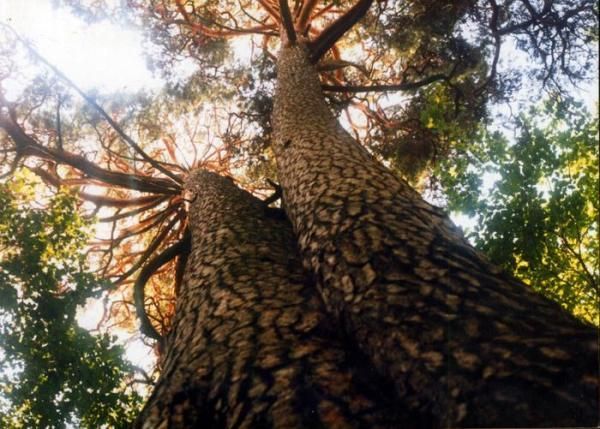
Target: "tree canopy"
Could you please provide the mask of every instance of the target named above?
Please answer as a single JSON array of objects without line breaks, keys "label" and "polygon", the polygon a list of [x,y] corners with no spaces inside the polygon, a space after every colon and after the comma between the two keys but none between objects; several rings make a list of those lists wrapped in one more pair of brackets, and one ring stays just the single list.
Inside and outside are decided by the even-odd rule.
[{"label": "tree canopy", "polygon": [[69,423],[84,427],[125,427],[134,416],[142,398],[126,383],[134,368],[122,358],[122,349],[109,334],[97,336],[78,326],[76,318],[78,308],[84,305],[89,298],[97,298],[106,287],[104,282],[88,272],[85,253],[81,252],[88,239],[87,228],[89,224],[78,215],[76,207],[77,200],[70,192],[62,190],[51,197],[45,209],[30,207],[34,202],[34,188],[22,177],[0,187],[0,297],[0,425],[7,428],[32,427],[57,428]]},{"label": "tree canopy", "polygon": [[[497,131],[482,136],[476,152],[470,151],[456,157],[462,162],[451,164],[444,162],[440,171],[441,181],[446,188],[448,209],[479,218],[470,236],[477,247],[486,253],[492,260],[556,301],[575,314],[599,326],[598,291],[598,192],[599,188],[598,143],[598,117],[587,112],[580,104],[568,99],[554,99],[519,115],[514,122],[515,138],[510,138]],[[486,191],[483,178],[487,175],[495,179],[493,187]]]},{"label": "tree canopy", "polygon": [[[112,317],[122,325],[133,325],[134,308],[146,341],[154,346],[168,330],[185,259],[187,228],[186,197],[182,194],[184,178],[193,168],[205,168],[231,177],[271,205],[279,196],[271,140],[275,54],[280,42],[280,30],[308,42],[330,106],[345,127],[379,160],[449,209],[478,219],[470,238],[492,260],[586,320],[598,324],[598,119],[569,98],[577,86],[596,76],[598,4],[590,0],[506,1],[341,1],[206,0],[127,0],[118,5],[106,0],[62,0],[55,3],[90,21],[111,19],[144,32],[149,67],[165,81],[162,90],[112,94],[86,93],[52,64],[25,38],[3,25],[0,52],[0,175],[14,188],[12,178],[37,176],[48,188],[60,190],[45,211],[26,208],[8,187],[2,189],[2,266],[3,322],[5,361],[20,359],[26,369],[20,379],[8,379],[11,400],[25,424],[47,417],[49,425],[75,418],[91,427],[100,422],[116,425],[130,417],[138,397],[122,389],[122,378],[128,368],[109,336],[92,337],[75,324],[76,308],[103,291],[111,292]],[[45,380],[40,368],[53,366],[61,358],[93,380],[100,370],[109,374],[92,394],[109,398],[80,404],[76,386],[87,390],[79,372],[61,374],[61,378]],[[511,126],[516,138],[494,130],[493,109],[534,93]],[[60,392],[56,416],[42,413]],[[88,222],[96,221],[96,238],[83,234]],[[486,191],[485,176],[495,178],[493,188]],[[26,290],[37,290],[28,301],[21,294]],[[59,248],[48,237],[62,238]],[[23,87],[15,95],[6,88]],[[46,346],[48,354],[35,355]]]}]

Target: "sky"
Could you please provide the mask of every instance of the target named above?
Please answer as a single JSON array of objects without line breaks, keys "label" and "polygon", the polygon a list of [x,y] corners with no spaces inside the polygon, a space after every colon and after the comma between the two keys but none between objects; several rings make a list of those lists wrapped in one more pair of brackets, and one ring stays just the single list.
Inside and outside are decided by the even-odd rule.
[{"label": "sky", "polygon": [[33,44],[34,48],[85,90],[96,88],[104,92],[113,92],[119,90],[128,90],[133,91],[143,88],[159,88],[163,83],[158,79],[153,77],[146,65],[143,55],[142,36],[133,29],[128,29],[106,22],[88,24],[64,9],[53,9],[50,0],[0,0],[0,22],[10,26]]}]

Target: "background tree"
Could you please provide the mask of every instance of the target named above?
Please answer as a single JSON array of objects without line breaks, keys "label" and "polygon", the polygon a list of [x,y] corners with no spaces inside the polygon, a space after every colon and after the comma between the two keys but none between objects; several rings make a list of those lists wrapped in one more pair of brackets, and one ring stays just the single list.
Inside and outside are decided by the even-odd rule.
[{"label": "background tree", "polygon": [[[590,115],[579,103],[558,98],[520,116],[515,122],[515,139],[510,139],[498,132],[483,136],[476,157],[471,153],[457,156],[464,161],[452,165],[441,161],[440,181],[446,188],[448,208],[478,218],[471,236],[476,246],[487,254],[492,261],[502,266],[540,291],[563,305],[566,309],[598,326],[600,322],[598,318],[598,199],[594,197],[598,192],[598,117]],[[484,191],[482,179],[488,173],[497,177],[492,189]]]},{"label": "background tree", "polygon": [[[129,98],[102,109],[103,100],[86,95],[55,69],[67,89],[47,78],[33,83],[25,97],[13,102],[3,98],[0,125],[7,133],[5,154],[14,168],[24,165],[51,185],[79,186],[79,196],[95,205],[99,215],[105,206],[115,209],[101,218],[112,225],[110,238],[95,245],[101,272],[126,294],[133,274],[143,266],[135,292],[144,332],[161,341],[170,324],[155,322],[145,309],[144,286],[148,277],[178,256],[178,274],[185,262],[187,206],[195,197],[182,195],[189,167],[228,170],[254,156],[253,178],[274,172],[273,153],[277,155],[286,211],[291,219],[308,269],[313,272],[330,315],[348,337],[347,347],[355,347],[367,355],[379,373],[393,380],[394,388],[379,386],[408,408],[406,416],[428,422],[479,424],[485,417],[499,424],[523,424],[539,417],[549,423],[591,421],[593,359],[589,361],[591,331],[566,316],[555,318],[556,308],[526,292],[521,298],[538,308],[527,320],[508,317],[520,308],[514,299],[498,300],[521,290],[512,280],[503,279],[467,245],[439,214],[377,163],[333,122],[330,107],[371,150],[416,179],[421,168],[410,170],[406,166],[426,165],[432,153],[449,156],[458,137],[468,142],[470,130],[485,116],[485,102],[491,94],[509,96],[515,82],[497,70],[502,39],[510,35],[534,43],[529,50],[542,56],[548,84],[561,85],[560,76],[580,78],[569,70],[569,55],[578,50],[593,56],[588,45],[596,19],[593,3],[574,6],[565,1],[533,6],[528,2],[476,3],[452,9],[446,26],[456,36],[450,44],[432,47],[418,38],[414,58],[411,50],[400,56],[385,37],[399,15],[418,25],[421,4],[409,4],[400,12],[384,2],[296,2],[288,12],[284,2],[133,2],[129,5],[151,31],[150,37],[165,49],[155,57],[155,67],[170,70],[172,86],[151,109]],[[487,282],[494,285],[491,308],[479,303],[472,312],[476,327],[451,324],[459,344],[439,343],[433,332],[449,320],[441,320],[421,331],[433,334],[416,342],[395,329],[388,342],[377,344],[403,312],[400,300],[380,301],[381,296],[401,296],[383,281],[385,268],[397,266],[380,252],[382,230],[391,228],[396,259],[402,260],[401,248],[423,249],[423,243],[404,242],[402,236],[411,225],[442,247],[438,263],[458,262],[464,284]],[[171,329],[163,362],[169,369],[158,384],[172,387],[158,391],[139,421],[149,425],[167,420],[180,425],[199,416],[185,412],[202,397],[203,383],[208,382],[215,401],[206,405],[215,421],[252,417],[243,393],[224,406],[223,378],[207,379],[177,358],[190,323]],[[504,390],[530,383],[540,398],[546,398],[548,406],[506,415],[488,402],[494,394],[519,400],[520,395],[503,395]],[[172,118],[164,109],[203,121],[202,112],[211,111],[217,118],[212,134],[188,133],[193,146],[205,145],[188,167],[181,160],[195,151],[182,148],[181,118]],[[487,339],[516,333],[526,356],[510,356],[519,341],[501,347],[481,346],[475,355],[464,348],[485,331]],[[426,269],[437,274],[417,281],[421,295],[405,298],[417,309],[440,310],[439,303],[429,305],[423,299],[440,278],[435,263]],[[274,72],[273,49],[285,45],[279,65],[278,126],[269,119]],[[245,63],[230,61],[236,46],[227,42],[242,34],[251,35],[254,49]],[[365,191],[352,206],[349,182],[340,170],[350,166],[363,174],[357,189]],[[574,375],[558,389],[547,389],[553,369],[567,365],[572,363]],[[360,93],[400,89],[415,93],[406,102]],[[190,56],[196,63],[196,73],[182,77],[175,65]],[[445,362],[454,363],[455,380],[438,382]],[[347,220],[356,239],[330,236]],[[378,218],[374,229],[357,223],[364,210]],[[483,49],[472,48],[460,32],[475,30],[474,40],[483,42]],[[327,260],[341,256],[340,272],[323,272]],[[189,296],[195,267],[176,290]],[[329,205],[312,185],[331,184]],[[404,207],[412,217],[408,223],[391,227],[402,215],[393,210]],[[488,382],[470,383],[467,373],[476,367]],[[194,311],[180,303],[175,320],[187,320]],[[318,213],[333,227],[325,231],[309,215]],[[90,109],[77,108],[69,93],[81,95]],[[361,282],[370,288],[377,279],[374,295],[364,300]],[[502,307],[504,325],[485,312]],[[322,102],[319,88],[342,93]],[[529,366],[522,379],[512,379],[519,364]],[[109,185],[105,195],[88,192],[91,186]],[[544,347],[531,342],[542,329],[546,334]],[[328,423],[331,411],[324,407],[316,418]],[[314,154],[295,148],[304,141],[314,147]],[[565,40],[570,41],[558,57],[552,49]],[[217,362],[228,362],[218,351],[219,336],[214,340]],[[206,99],[218,97],[218,108],[206,108]],[[571,345],[586,358],[576,359],[567,351]],[[477,366],[477,359],[506,367]],[[315,123],[293,123],[290,119],[312,118]],[[294,80],[293,64],[306,79]],[[262,418],[272,422],[275,411],[267,410]],[[399,359],[381,360],[382,350]],[[562,394],[570,405],[559,406],[557,398]],[[206,296],[195,296],[187,302],[205,302]],[[307,66],[316,62],[321,79]],[[181,385],[191,371],[199,377]],[[572,399],[584,391],[588,402]],[[330,165],[338,156],[345,157],[337,167]],[[406,265],[416,269],[427,258]],[[564,408],[574,407],[570,418],[563,414]],[[426,11],[439,18],[432,3]],[[201,219],[192,229],[207,228]],[[336,219],[338,205],[347,211]],[[312,133],[320,123],[323,135]],[[351,59],[342,58],[343,52],[354,53]],[[376,315],[371,324],[365,322],[371,313]],[[456,355],[449,362],[448,346]],[[407,153],[419,154],[409,163]],[[407,314],[419,323],[420,314]],[[307,126],[308,138],[298,131]],[[458,303],[450,299],[451,313]],[[539,360],[545,367],[532,369]],[[466,297],[459,286],[458,299]],[[416,25],[409,34],[420,34]],[[332,138],[330,149],[322,144]],[[299,91],[305,83],[310,92]],[[89,135],[97,144],[91,149]],[[412,362],[410,369],[399,362]],[[242,414],[231,414],[239,406]]]},{"label": "background tree", "polygon": [[56,428],[69,424],[85,427],[125,427],[137,412],[142,398],[127,385],[134,369],[122,359],[122,350],[110,335],[95,336],[78,326],[75,319],[78,306],[85,304],[87,299],[100,296],[106,285],[88,272],[82,250],[89,238],[84,230],[88,223],[77,214],[75,197],[63,189],[51,198],[46,209],[29,207],[34,197],[34,188],[27,185],[22,178],[0,188],[0,242],[2,257],[0,265],[0,366],[2,373],[0,380],[0,424],[5,428],[33,427]]}]

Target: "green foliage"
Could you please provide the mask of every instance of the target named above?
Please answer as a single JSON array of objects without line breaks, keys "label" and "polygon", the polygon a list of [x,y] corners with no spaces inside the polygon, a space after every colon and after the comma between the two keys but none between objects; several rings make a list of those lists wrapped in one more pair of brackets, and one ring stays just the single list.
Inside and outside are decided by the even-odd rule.
[{"label": "green foliage", "polygon": [[[577,103],[561,100],[546,103],[542,108],[534,109],[516,120],[516,136],[513,142],[498,132],[482,138],[480,152],[468,152],[453,158],[454,165],[441,165],[438,173],[447,195],[450,210],[477,217],[477,224],[471,238],[491,259],[543,293],[559,302],[577,316],[599,325],[598,293],[599,277],[598,217],[599,210],[598,118],[591,115]],[[492,178],[497,179],[491,190],[485,192],[486,183]]]},{"label": "green foliage", "polygon": [[453,150],[461,147],[470,146],[475,139],[481,123],[486,120],[486,113],[484,104],[471,100],[463,99],[461,104],[455,104],[454,93],[444,84],[433,84],[419,91],[419,96],[411,101],[410,106],[406,107],[402,113],[404,126],[388,130],[382,137],[379,144],[373,149],[391,163],[392,167],[413,184],[418,186],[419,181],[427,172],[430,161],[436,162],[441,158],[453,155]]},{"label": "green foliage", "polygon": [[103,289],[102,284],[86,270],[82,248],[88,238],[85,221],[76,213],[75,197],[63,191],[58,192],[44,209],[32,208],[28,201],[34,190],[23,181],[17,180],[0,188],[0,428],[61,428],[70,425],[89,428],[108,427],[126,427],[135,415],[141,401],[139,396],[124,384],[131,369],[122,358],[123,349],[108,335],[95,336],[78,326],[75,318],[78,306],[83,306],[88,298],[99,296]]}]

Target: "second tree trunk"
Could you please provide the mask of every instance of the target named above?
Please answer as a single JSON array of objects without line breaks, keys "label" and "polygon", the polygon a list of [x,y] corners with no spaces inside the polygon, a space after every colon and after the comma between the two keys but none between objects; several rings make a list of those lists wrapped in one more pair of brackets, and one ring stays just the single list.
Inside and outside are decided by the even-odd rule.
[{"label": "second tree trunk", "polygon": [[286,210],[294,227],[306,268],[312,271],[327,308],[383,377],[393,380],[398,403],[429,416],[441,426],[590,426],[598,424],[598,340],[596,330],[574,319],[555,304],[537,294],[523,284],[500,273],[468,244],[444,214],[424,201],[415,191],[380,164],[337,123],[324,100],[318,76],[303,45],[282,48],[278,63],[278,83],[274,103],[274,147]]},{"label": "second tree trunk", "polygon": [[190,194],[189,227],[192,237],[192,247],[177,304],[174,322],[168,338],[161,376],[135,427],[145,428],[304,428],[397,427],[396,412],[401,411],[393,406],[385,386],[351,349],[346,349],[336,328],[327,316],[314,287],[303,274],[291,228],[287,220],[270,217],[263,203],[248,193],[236,187],[231,180],[206,171],[198,171],[189,178],[186,185]]}]

